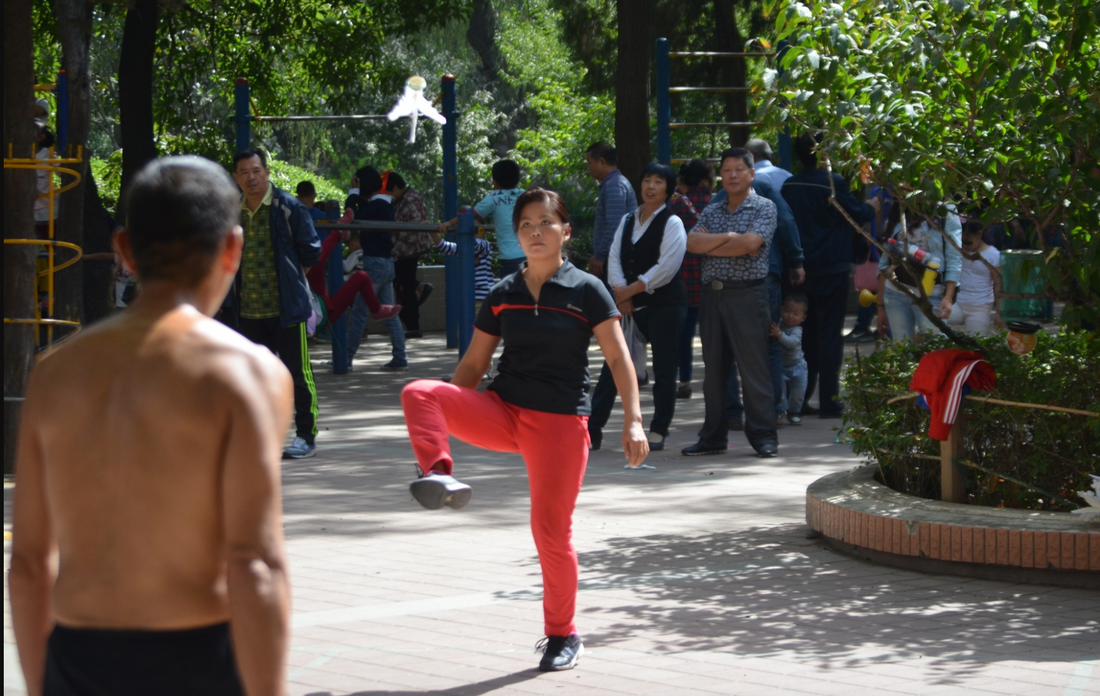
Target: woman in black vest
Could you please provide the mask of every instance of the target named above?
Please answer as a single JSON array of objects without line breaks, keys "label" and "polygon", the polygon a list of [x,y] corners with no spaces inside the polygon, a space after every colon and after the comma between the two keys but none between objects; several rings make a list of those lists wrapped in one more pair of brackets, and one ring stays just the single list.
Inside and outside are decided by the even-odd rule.
[{"label": "woman in black vest", "polygon": [[[643,204],[623,218],[613,240],[608,259],[608,277],[618,308],[624,317],[631,317],[651,348],[654,380],[653,391],[655,410],[649,429],[649,444],[652,452],[663,449],[675,409],[679,340],[687,310],[687,297],[679,272],[686,249],[686,233],[682,221],[668,210],[666,204],[675,189],[676,175],[670,166],[653,161],[643,169],[641,189]],[[617,393],[612,376],[605,363],[593,396],[592,411],[588,426],[593,449],[600,449],[603,427],[609,418]]]}]

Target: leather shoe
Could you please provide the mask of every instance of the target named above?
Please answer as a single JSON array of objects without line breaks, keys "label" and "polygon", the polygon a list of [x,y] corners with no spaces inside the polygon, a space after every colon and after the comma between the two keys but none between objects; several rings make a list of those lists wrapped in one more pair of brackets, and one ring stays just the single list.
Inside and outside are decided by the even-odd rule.
[{"label": "leather shoe", "polygon": [[842,417],[844,412],[842,409],[838,410],[823,410],[819,412],[819,418],[824,419],[838,419]]},{"label": "leather shoe", "polygon": [[728,446],[716,446],[706,444],[701,441],[697,443],[681,450],[682,455],[689,456],[695,456],[723,454],[728,451]]},{"label": "leather shoe", "polygon": [[600,450],[602,443],[602,431],[589,431],[590,439],[590,451],[595,451]]},{"label": "leather shoe", "polygon": [[809,416],[819,415],[819,409],[808,405],[804,404],[800,413],[802,417]]},{"label": "leather shoe", "polygon": [[760,445],[757,449],[758,456],[761,458],[775,458],[778,454],[778,448],[776,443],[767,442]]}]

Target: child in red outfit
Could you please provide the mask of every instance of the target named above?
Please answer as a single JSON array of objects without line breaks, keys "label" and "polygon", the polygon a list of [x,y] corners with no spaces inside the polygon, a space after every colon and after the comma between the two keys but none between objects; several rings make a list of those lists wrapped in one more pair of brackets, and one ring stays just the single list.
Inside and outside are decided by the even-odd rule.
[{"label": "child in red outfit", "polygon": [[[587,464],[589,399],[588,345],[595,334],[623,401],[625,420],[622,439],[629,467],[640,465],[650,451],[641,420],[636,378],[613,300],[601,281],[561,259],[562,245],[571,236],[567,210],[557,193],[536,188],[526,191],[516,202],[513,217],[518,240],[526,255],[527,267],[506,277],[491,290],[477,317],[473,338],[450,383],[419,379],[406,387],[401,398],[421,477],[410,486],[412,494],[426,509],[463,508],[471,498],[471,487],[453,478],[448,435],[487,449],[522,454],[529,475],[532,529],[543,573],[546,646],[538,669],[548,671],[574,668],[584,648],[573,624],[579,567],[571,538],[572,516]],[[476,390],[501,339],[505,343],[497,376],[486,392]]]},{"label": "child in red outfit", "polygon": [[313,292],[318,295],[325,304],[330,322],[335,322],[352,304],[356,295],[362,296],[373,319],[380,321],[398,315],[402,309],[401,305],[384,305],[377,299],[370,276],[364,271],[359,270],[351,274],[337,292],[330,297],[325,278],[325,266],[327,260],[335,248],[343,239],[343,232],[334,229],[322,243],[322,251],[321,260],[308,271],[307,279]]}]

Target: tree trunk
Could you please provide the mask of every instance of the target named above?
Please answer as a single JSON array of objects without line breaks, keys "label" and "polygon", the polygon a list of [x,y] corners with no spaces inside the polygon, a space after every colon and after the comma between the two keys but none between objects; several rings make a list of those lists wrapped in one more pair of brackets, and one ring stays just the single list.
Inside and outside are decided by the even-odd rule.
[{"label": "tree trunk", "polygon": [[481,59],[482,65],[480,72],[491,82],[495,82],[502,66],[502,57],[496,41],[497,14],[492,5],[491,0],[474,0],[473,10],[471,14],[466,35],[468,43],[478,54]]},{"label": "tree trunk", "polygon": [[[87,326],[114,313],[114,305],[111,297],[114,266],[110,261],[91,261],[83,264],[83,274],[84,319]],[[85,253],[103,253],[112,252],[112,235],[115,225],[110,213],[102,204],[94,177],[89,176],[85,190],[84,201],[85,205],[84,218],[85,225],[84,248]]]},{"label": "tree trunk", "polygon": [[[32,0],[4,0],[4,65],[3,142],[13,144],[13,155],[18,158],[30,158],[34,153],[35,129],[33,123],[34,77],[33,64]],[[34,330],[31,324],[4,324],[4,474],[13,474],[20,405],[34,361]],[[35,310],[35,246],[4,244],[4,318],[33,318]],[[35,238],[33,208],[36,195],[36,177],[33,170],[4,169],[4,238]]]},{"label": "tree trunk", "polygon": [[[740,52],[745,50],[745,41],[739,31],[734,13],[735,0],[714,0],[713,4],[716,33],[719,44],[718,50],[724,52]],[[716,58],[719,62],[723,86],[732,87],[746,87],[746,58]],[[725,117],[728,122],[749,122],[747,98],[747,92],[738,92],[725,94]],[[729,141],[731,147],[741,147],[751,136],[751,128],[747,126],[729,128]]]},{"label": "tree trunk", "polygon": [[[92,0],[53,0],[57,19],[57,31],[63,54],[62,62],[68,78],[69,97],[68,142],[72,147],[72,155],[76,155],[78,146],[87,146],[90,118],[90,66],[89,47],[92,25]],[[67,166],[81,173],[82,181],[74,189],[61,195],[59,216],[56,233],[56,239],[83,246],[84,208],[84,179],[89,176],[88,153],[84,152],[82,163]],[[83,266],[79,263],[58,273],[55,279],[55,318],[83,321]],[[64,331],[54,330],[55,338]]]},{"label": "tree trunk", "polygon": [[118,73],[119,89],[120,125],[123,154],[120,199],[124,199],[130,181],[142,167],[157,156],[154,134],[153,95],[154,62],[159,14],[159,0],[135,0],[127,11],[120,52]]},{"label": "tree trunk", "polygon": [[641,171],[651,158],[649,125],[650,59],[653,51],[650,39],[653,0],[617,0],[618,56],[615,85],[616,102],[615,133],[619,168],[638,191]]}]

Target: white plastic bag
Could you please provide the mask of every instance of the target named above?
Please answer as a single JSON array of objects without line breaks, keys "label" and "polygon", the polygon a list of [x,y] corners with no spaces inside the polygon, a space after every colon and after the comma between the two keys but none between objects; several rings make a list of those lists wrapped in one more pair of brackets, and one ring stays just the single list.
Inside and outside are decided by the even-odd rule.
[{"label": "white plastic bag", "polygon": [[632,316],[627,315],[622,317],[622,328],[639,383],[647,379],[646,358],[646,344],[645,337],[637,326]]}]

